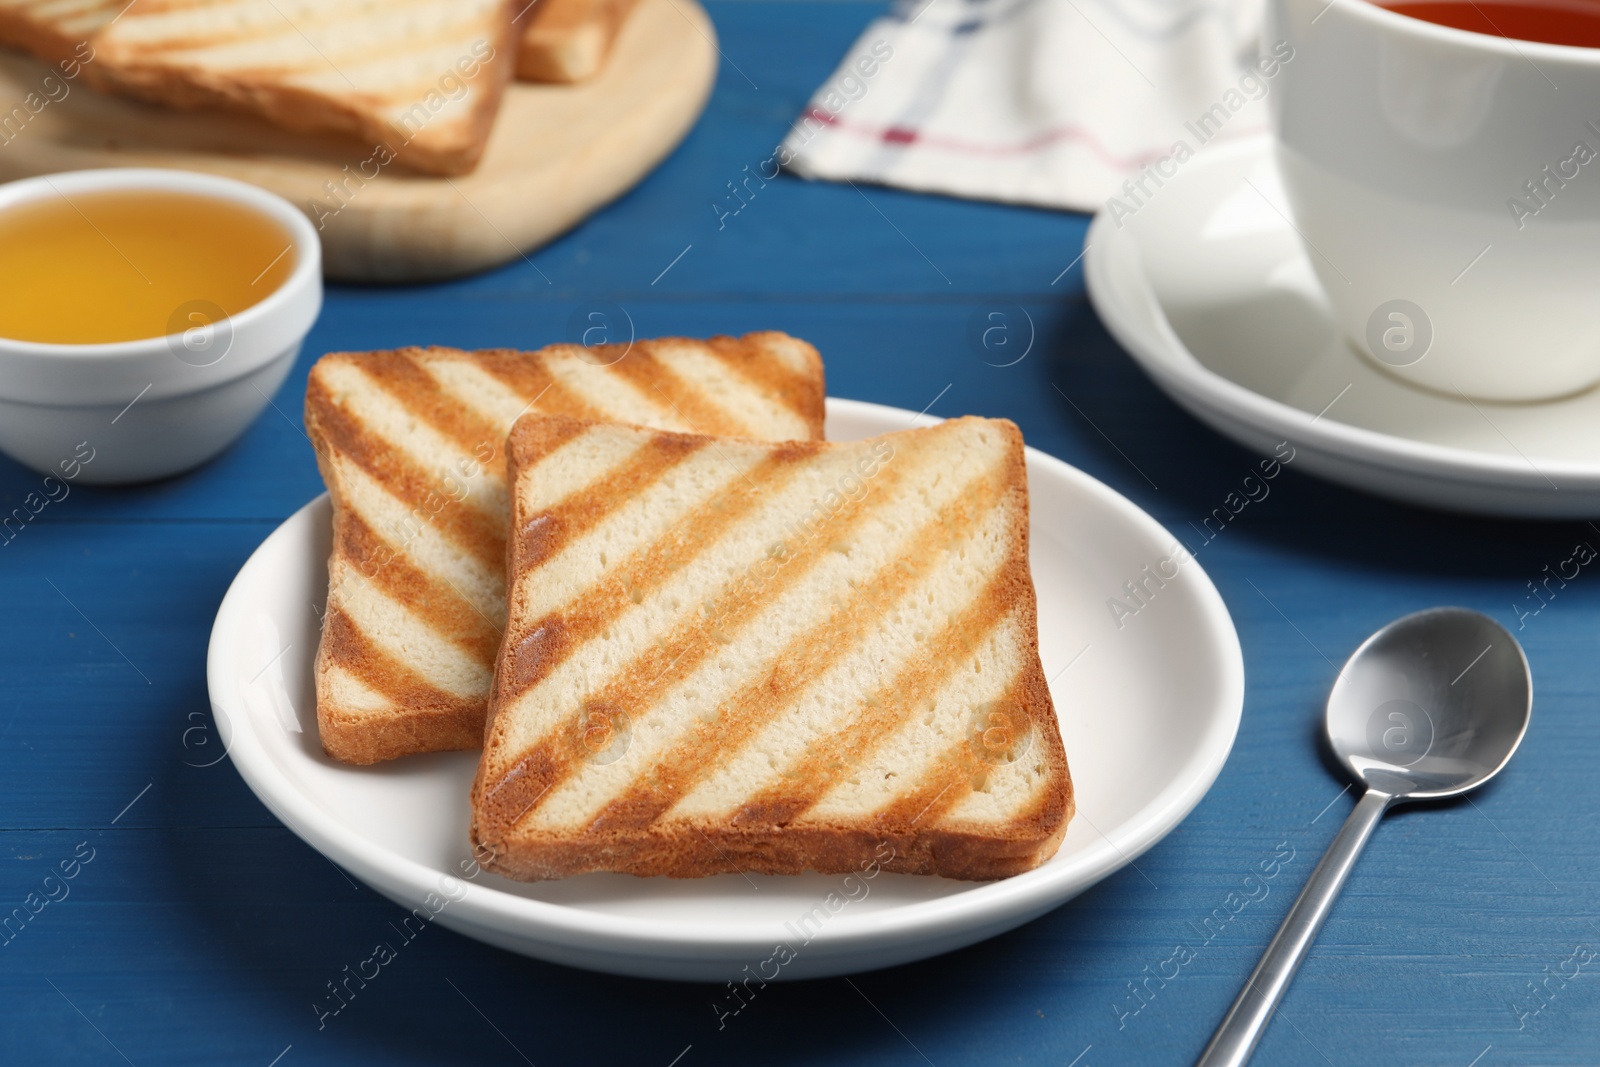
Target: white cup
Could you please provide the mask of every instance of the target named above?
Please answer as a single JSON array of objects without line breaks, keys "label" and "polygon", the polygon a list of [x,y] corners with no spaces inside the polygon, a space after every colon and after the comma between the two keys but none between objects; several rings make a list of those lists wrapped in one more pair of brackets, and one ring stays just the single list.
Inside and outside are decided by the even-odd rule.
[{"label": "white cup", "polygon": [[1271,98],[1279,168],[1296,227],[1343,330],[1359,351],[1409,382],[1448,394],[1507,401],[1548,399],[1582,390],[1600,381],[1600,51],[1475,34],[1411,18],[1356,0],[1269,0],[1264,39],[1293,46]]},{"label": "white cup", "polygon": [[32,200],[115,191],[159,191],[225,200],[265,216],[282,228],[295,257],[289,277],[274,291],[244,311],[162,337],[104,344],[49,344],[0,338],[0,450],[49,477],[99,484],[147,481],[188,470],[215,456],[244,432],[284,381],[322,304],[321,251],[316,231],[300,211],[281,197],[240,181],[204,174],[162,169],[112,168],[50,175],[0,185],[0,212]]}]

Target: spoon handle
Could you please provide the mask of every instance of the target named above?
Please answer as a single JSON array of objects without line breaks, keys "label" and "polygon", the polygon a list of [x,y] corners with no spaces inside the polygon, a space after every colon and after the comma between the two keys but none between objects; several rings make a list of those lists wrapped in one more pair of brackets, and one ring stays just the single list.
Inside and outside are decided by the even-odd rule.
[{"label": "spoon handle", "polygon": [[1197,1062],[1195,1067],[1240,1067],[1247,1062],[1294,975],[1308,951],[1365,844],[1394,797],[1374,790],[1364,793],[1310,877],[1248,981]]}]

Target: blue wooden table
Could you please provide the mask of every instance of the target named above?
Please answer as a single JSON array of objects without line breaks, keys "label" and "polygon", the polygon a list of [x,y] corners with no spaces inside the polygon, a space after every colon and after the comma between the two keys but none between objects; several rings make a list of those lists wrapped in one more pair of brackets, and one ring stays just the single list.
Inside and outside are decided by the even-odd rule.
[{"label": "blue wooden table", "polygon": [[[1104,479],[1177,531],[1211,512],[1250,469],[1254,459],[1179,412],[1109,339],[1086,300],[1078,265],[1086,218],[780,178],[764,185],[735,216],[712,206],[747,165],[759,164],[880,3],[712,2],[726,60],[708,114],[679,151],[636,191],[527,261],[472,280],[421,288],[334,288],[297,369],[262,419],[216,463],[184,477],[136,489],[74,488],[0,549],[0,915],[27,904],[28,920],[0,943],[0,1063],[167,1064],[749,1064],[1185,1064],[1197,1054],[1353,801],[1317,741],[1323,699],[1343,658],[1371,630],[1407,611],[1449,602],[1490,612],[1521,637],[1536,675],[1533,727],[1510,769],[1471,801],[1397,812],[1379,830],[1261,1048],[1258,1063],[1470,1066],[1600,1063],[1600,714],[1600,575],[1584,572],[1543,602],[1528,591],[1582,542],[1600,546],[1600,528],[1582,523],[1499,522],[1414,510],[1328,486],[1292,469],[1206,548],[1204,564],[1227,601],[1243,639],[1249,688],[1239,741],[1214,788],[1185,823],[1139,862],[1046,918],[972,949],[891,971],[774,987],[719,1031],[710,987],[612,978],[522,959],[436,929],[320,1030],[312,1004],[399,911],[298,841],[243,786],[210,727],[203,654],[213,614],[235,570],[277,523],[322,489],[298,414],[308,365],[320,352],[425,343],[529,347],[568,338],[588,310],[624,309],[641,336],[783,329],[813,341],[827,357],[831,393],[950,415],[971,412],[1017,420],[1030,443]],[[1034,349],[1009,368],[974,341],[973,319],[1021,307],[1038,327]],[[36,475],[0,459],[0,500],[7,512],[39,484]],[[1173,979],[1168,961],[1220,908],[1228,917]],[[1276,856],[1281,869],[1269,882],[1244,881]]]}]

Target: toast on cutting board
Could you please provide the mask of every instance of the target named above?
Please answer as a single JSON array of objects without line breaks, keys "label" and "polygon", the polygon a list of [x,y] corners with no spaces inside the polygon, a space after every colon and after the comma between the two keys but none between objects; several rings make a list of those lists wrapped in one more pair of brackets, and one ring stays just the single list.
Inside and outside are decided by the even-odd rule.
[{"label": "toast on cutting board", "polygon": [[636,4],[636,0],[537,0],[526,18],[518,54],[517,76],[526,81],[569,84],[587,80],[601,70],[622,27]]},{"label": "toast on cutting board", "polygon": [[1073,811],[1072,784],[1038,651],[1035,595],[1029,572],[1026,474],[1020,432],[1008,422],[967,417],[850,444],[739,442],[530,414],[518,421],[510,439],[509,619],[497,662],[488,733],[472,796],[474,851],[491,870],[527,881],[603,870],[687,878],[729,872],[849,872],[875,862],[890,870],[986,880],[1029,870],[1055,853]]},{"label": "toast on cutting board", "polygon": [[[568,84],[586,80],[599,72],[637,0],[539,0],[518,8],[519,22],[516,75],[526,81]],[[127,0],[0,0],[0,43],[17,46],[48,60],[66,59],[134,5]],[[78,59],[93,53],[85,49]]]},{"label": "toast on cutting board", "polygon": [[506,437],[515,420],[528,410],[625,421],[663,428],[777,439],[821,439],[824,414],[823,366],[815,348],[784,333],[765,332],[702,341],[672,338],[593,348],[559,344],[534,352],[435,348],[326,355],[311,369],[304,420],[335,510],[328,599],[315,669],[320,737],[326,751],[338,760],[362,765],[420,752],[477,748],[482,744],[492,672],[505,615]]},{"label": "toast on cutting board", "polygon": [[[53,62],[74,58],[80,61],[93,57],[92,41],[97,33],[116,18],[131,0],[0,0],[0,43],[23,49],[45,60]],[[76,77],[78,72],[75,68],[70,76]]]},{"label": "toast on cutting board", "polygon": [[451,175],[471,171],[482,154],[507,81],[514,71],[518,32],[511,22],[522,5],[515,0],[140,0],[53,0],[47,3],[0,0],[0,39],[56,60],[86,40],[94,57],[82,63],[83,77],[96,87],[175,108],[221,107],[251,113],[292,131],[338,131],[387,148],[393,157],[424,173]]},{"label": "toast on cutting board", "polygon": [[599,73],[637,0],[542,0],[508,5],[486,0],[450,5],[441,0],[414,0],[380,8],[362,0],[51,0],[0,0],[0,44],[20,47],[48,61],[72,62],[69,78],[90,67],[86,80],[100,88],[179,108],[215,106],[249,111],[290,130],[336,130],[380,143],[416,170],[441,174],[470,172],[483,152],[506,76],[501,58],[515,45],[515,76],[527,81],[562,84],[584,82]]}]

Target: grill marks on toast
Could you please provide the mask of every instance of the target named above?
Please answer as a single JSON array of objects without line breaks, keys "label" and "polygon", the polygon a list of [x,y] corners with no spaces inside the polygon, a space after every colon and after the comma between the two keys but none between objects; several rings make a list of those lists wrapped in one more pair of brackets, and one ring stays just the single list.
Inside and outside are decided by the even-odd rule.
[{"label": "grill marks on toast", "polygon": [[[673,404],[711,422],[712,432],[727,433],[745,429],[729,413],[745,402],[777,406],[789,414],[785,424],[815,438],[821,435],[823,393],[820,362],[811,347],[780,334],[717,339],[734,388],[715,403],[700,396],[679,364],[713,342],[665,340],[588,350],[565,344],[537,352],[418,349],[327,356],[314,367],[307,389],[306,426],[335,505],[336,546],[330,566],[330,615],[339,608],[345,627],[379,634],[401,614],[468,651],[484,677],[490,677],[504,611],[504,569],[507,508],[504,438],[516,416],[531,410],[596,418],[647,417],[662,425],[683,426]],[[347,701],[336,684],[322,685],[319,659],[319,717],[325,747],[338,758],[365,763],[415,752],[478,746],[489,696],[486,682],[475,700],[477,727],[469,737],[455,724],[441,734],[403,721],[408,714],[433,719],[438,702],[412,676],[392,675],[387,666],[345,670],[366,688]],[[619,496],[640,492],[677,464],[640,456],[633,466],[615,471]],[[604,520],[603,513],[569,509],[568,533]],[[362,578],[365,610],[350,604],[354,578]],[[583,425],[571,422],[567,436],[547,440],[551,448],[582,435]],[[653,404],[639,386],[646,380],[659,382],[667,399],[652,389]],[[386,701],[386,715],[374,714],[373,702]]]},{"label": "grill marks on toast", "polygon": [[[377,450],[388,450],[406,458],[429,482],[412,485],[412,493],[420,499],[428,490],[451,490],[453,483],[464,481],[467,501],[502,522],[508,505],[503,478],[504,424],[464,410],[441,390],[436,375],[413,373],[429,364],[417,359],[414,352],[371,353],[369,358],[354,358],[341,354],[321,360],[314,368],[307,392],[308,431],[323,413],[337,414],[367,433]],[[492,477],[476,478],[480,464]]]},{"label": "grill marks on toast", "polygon": [[0,42],[19,45],[48,60],[82,60],[85,80],[100,88],[178,108],[217,107],[256,114],[286,129],[359,135],[367,152],[381,144],[415,169],[436,175],[470,172],[482,154],[515,60],[513,18],[522,0],[127,0],[0,0]]},{"label": "grill marks on toast", "polygon": [[493,669],[470,649],[440,631],[432,618],[418,607],[396,602],[377,584],[351,569],[341,572],[341,596],[334,608],[356,625],[375,617],[383,618],[382,627],[362,626],[362,632],[371,647],[382,649],[392,658],[406,663],[410,670],[428,679],[430,685],[464,699],[471,699],[488,687]]},{"label": "grill marks on toast", "polygon": [[[630,662],[636,667],[652,655],[670,663],[693,641],[718,639],[734,618],[720,607],[729,583],[748,592],[759,582],[761,591],[775,590],[789,561],[771,551],[799,525],[799,516],[759,489],[776,475],[785,475],[786,445],[771,450],[770,458],[779,461],[760,473],[764,451],[725,442],[696,453],[699,469],[682,472],[699,476],[703,485],[674,487],[675,497],[642,495],[614,512],[607,524],[597,526],[589,539],[569,545],[560,560],[544,569],[520,573],[511,598],[529,620],[541,620],[569,605],[578,605],[616,576],[606,560],[606,534],[637,538],[617,554],[618,561],[635,560],[634,545],[658,541],[656,573],[649,575],[651,596],[632,599],[610,618],[604,676],[588,672],[589,664],[562,664],[517,695],[518,704],[555,700],[576,687],[601,684]],[[743,542],[716,556],[704,550],[710,537],[730,525],[742,510],[746,521],[737,529]],[[528,722],[523,734],[507,740],[528,745],[548,723]],[[670,535],[698,522],[707,526],[687,541],[672,543]],[[531,477],[517,479],[522,490],[553,480],[536,469]],[[756,578],[756,568],[770,562],[772,573]],[[747,506],[738,498],[748,492],[755,499]],[[717,514],[731,510],[736,513],[723,520]]]},{"label": "grill marks on toast", "polygon": [[[851,446],[786,445],[785,477],[767,480],[724,471],[709,487],[738,510],[687,546],[677,543],[683,520],[717,509],[649,506],[653,524],[617,523],[633,540],[618,542],[593,533],[550,552],[511,545],[511,613],[474,797],[473,839],[493,850],[495,869],[522,878],[556,877],[596,869],[691,875],[727,870],[849,870],[874,843],[891,839],[902,853],[894,869],[983,878],[1032,867],[1058,845],[1071,807],[1070,781],[1037,651],[1035,606],[1027,569],[1026,490],[1020,435],[1006,423],[961,420]],[[575,503],[591,498],[560,465],[583,460],[575,449],[554,455],[538,443],[562,421],[532,417],[519,422],[510,442],[514,521],[538,524],[552,512],[550,479]],[[807,510],[865,449],[889,448],[883,469],[860,468],[868,490]],[[632,595],[624,594],[658,546],[671,546],[671,573]],[[753,471],[768,448],[723,440],[716,453]],[[994,708],[1005,708],[1002,752],[975,745]],[[522,642],[555,665],[523,675],[513,654]],[[643,431],[600,426],[596,437],[650,439]],[[795,542],[773,546],[788,525]]]},{"label": "grill marks on toast", "polygon": [[[324,0],[274,0],[266,4],[253,0],[211,0],[202,3],[141,0],[141,18],[128,33],[128,40],[170,51],[210,51],[231,67],[261,62],[259,69],[316,74],[339,68],[346,60],[358,65],[376,61],[375,51],[392,48],[426,50],[436,46],[441,34],[477,29],[482,23],[475,10],[486,5],[466,4],[453,11],[430,0],[386,0],[382,3],[328,3]],[[387,20],[363,18],[385,8],[392,17]]]},{"label": "grill marks on toast", "polygon": [[[714,344],[703,347],[678,347],[673,350],[675,375],[693,384],[709,401],[706,419],[693,420],[680,410],[675,412],[684,418],[688,432],[707,433],[706,426],[713,425],[715,419],[744,427],[743,434],[772,436],[772,428],[778,428],[784,437],[799,439],[798,427],[804,424],[806,416],[762,396],[747,404],[729,403],[742,392],[739,370],[730,362],[728,349]],[[782,388],[783,366],[773,361],[763,368],[769,391],[776,393]]]},{"label": "grill marks on toast", "polygon": [[88,39],[94,49],[94,62],[85,67],[85,76],[95,86],[178,108],[221,107],[258,115],[286,129],[339,131],[387,147],[409,166],[432,174],[457,174],[472,170],[482,153],[513,66],[515,0],[147,0],[67,5],[40,3],[20,14],[6,9],[20,4],[0,4],[0,36],[53,58],[73,41]]},{"label": "grill marks on toast", "polygon": [[[802,446],[774,449],[770,462],[750,476],[736,469],[723,485],[722,517],[685,515],[686,521],[710,521],[708,528],[690,542],[673,545],[675,572],[660,568],[652,599],[663,598],[662,586],[673,580],[686,588],[666,614],[666,636],[624,647],[605,666],[553,681],[554,666],[541,671],[527,683],[510,671],[505,672],[503,697],[510,708],[565,699],[577,687],[587,694],[568,711],[560,710],[535,740],[511,740],[531,747],[518,765],[523,785],[519,786],[518,819],[538,820],[544,803],[560,797],[559,788],[594,766],[578,736],[583,717],[598,709],[604,716],[649,706],[705,665],[707,659],[735,642],[734,636],[782,598],[784,592],[811,575],[815,564],[870,513],[871,493],[843,505],[829,515],[759,583],[760,596],[751,596],[749,574],[766,557],[770,541],[760,536],[731,559],[734,579],[707,591],[682,580],[721,543],[727,533],[742,533],[737,520],[777,500],[774,490],[785,484],[786,468],[810,452]],[[587,593],[582,602],[583,630],[590,633],[615,627],[625,613],[642,614],[633,599],[590,605]],[[584,645],[563,633],[569,623],[542,617],[526,640],[536,647],[533,655],[546,653],[547,634],[560,633],[556,667]],[[787,511],[767,515],[768,529],[792,528],[793,515]],[[517,558],[518,583],[536,586],[541,582],[537,567],[526,573]],[[507,664],[522,651],[517,646],[507,645]],[[896,470],[879,475],[887,481],[901,476]],[[597,583],[602,588],[612,580],[608,574]],[[612,613],[596,617],[596,607]]]},{"label": "grill marks on toast", "polygon": [[493,350],[448,354],[428,349],[414,357],[431,374],[450,402],[469,408],[491,421],[499,430],[492,459],[487,461],[497,476],[504,477],[503,438],[520,415],[530,410],[558,412],[577,418],[605,421],[606,415],[560,384],[541,359],[528,359],[528,353],[511,350]]},{"label": "grill marks on toast", "polygon": [[725,364],[730,371],[755,383],[768,395],[801,401],[787,405],[801,418],[821,423],[824,413],[824,402],[822,396],[812,394],[805,388],[810,372],[809,347],[785,335],[773,335],[768,348],[775,358],[757,363],[744,358],[737,339],[724,336],[713,337],[706,342],[706,351]]},{"label": "grill marks on toast", "polygon": [[847,780],[840,780],[799,822],[825,825],[851,819],[864,810],[877,812],[876,823],[888,830],[906,830],[892,820],[905,814],[894,809],[904,791],[927,779],[940,766],[938,754],[965,747],[980,763],[969,787],[952,788],[934,807],[951,806],[935,823],[932,810],[920,823],[951,831],[966,827],[991,827],[1001,820],[1020,830],[1033,819],[1064,822],[1070,801],[1070,782],[1050,780],[1049,769],[1066,765],[1034,639],[1032,598],[1012,591],[1010,612],[968,645],[966,655],[915,713],[855,757],[855,767]]},{"label": "grill marks on toast", "polygon": [[[535,623],[529,636],[506,650],[506,676],[508,687],[527,688],[543,680],[576,648],[604,633],[632,605],[637,605],[654,592],[671,576],[673,563],[691,559],[706,550],[757,503],[753,492],[720,502],[708,512],[690,511],[675,519],[656,542],[634,552],[609,571],[575,603],[567,596],[568,610],[550,610]],[[573,542],[573,535],[593,528],[598,522],[590,522],[585,529],[566,529],[559,538],[546,532],[566,525],[558,514],[537,516],[528,526],[539,530],[537,543],[531,544],[526,535],[519,543],[519,561],[536,568]],[[789,465],[779,455],[738,476],[755,486],[765,486],[782,479]],[[568,591],[552,582],[543,592],[545,601],[556,600]],[[605,508],[606,515],[613,515],[623,501],[616,497]]]},{"label": "grill marks on toast", "polygon": [[440,432],[456,446],[460,458],[483,454],[490,450],[500,453],[505,428],[498,422],[456,402],[443,391],[436,377],[426,365],[409,356],[390,360],[372,360],[362,364],[361,371],[410,414]]},{"label": "grill marks on toast", "polygon": [[324,622],[320,655],[376,692],[394,699],[405,699],[420,707],[448,712],[454,715],[465,715],[472,710],[473,701],[435,686],[429,679],[414,669],[401,657],[381,647],[358,628],[344,611],[335,609],[328,612]]},{"label": "grill marks on toast", "polygon": [[758,428],[743,413],[726,411],[688,381],[673,372],[651,354],[644,354],[643,358],[631,359],[617,365],[618,371],[644,395],[652,398],[676,416],[686,430],[699,433],[694,427],[724,423],[731,419],[746,432],[755,432]]},{"label": "grill marks on toast", "polygon": [[[779,662],[792,655],[817,672],[790,692],[773,693],[767,714],[752,723],[756,734],[738,746],[707,757],[709,772],[677,801],[664,820],[669,823],[698,820],[731,825],[740,807],[756,795],[768,800],[787,794],[797,798],[794,810],[809,810],[817,801],[800,769],[810,748],[850,729],[858,716],[875,728],[889,729],[905,720],[893,691],[896,677],[909,677],[919,663],[943,670],[929,655],[926,644],[981,599],[995,572],[1014,557],[1013,534],[1023,510],[1015,486],[996,491],[1002,456],[981,453],[975,445],[963,458],[978,468],[959,478],[938,477],[923,505],[930,511],[915,534],[900,540],[884,539],[881,549],[888,595],[845,598],[832,634],[819,627],[816,638],[844,645],[840,655],[824,659],[803,639],[774,657]],[[918,749],[896,769],[910,780],[921,757]],[[841,761],[840,770],[871,752],[871,748],[829,757]],[[750,829],[761,822],[751,810],[737,824]],[[753,689],[746,699],[766,705],[770,694]],[[902,511],[904,503],[886,505]],[[948,466],[961,470],[959,460]]]},{"label": "grill marks on toast", "polygon": [[[950,744],[930,761],[919,781],[906,792],[878,809],[874,820],[890,832],[906,832],[918,826],[935,824],[941,821],[975,789],[985,784],[991,767],[979,755],[971,737],[963,737]],[[1025,696],[1025,686],[1019,678],[1007,689],[998,702],[1010,706],[1020,706]]]},{"label": "grill marks on toast", "polygon": [[783,825],[806,813],[860,766],[881,743],[912,718],[919,708],[933,699],[979,645],[1002,622],[1011,591],[1004,575],[998,575],[925,647],[927,658],[906,667],[887,684],[863,700],[868,710],[836,731],[814,739],[799,758],[784,770],[783,780],[760,791],[734,811],[731,822]]},{"label": "grill marks on toast", "polygon": [[[374,568],[372,579],[384,595],[403,603],[416,603],[426,607],[431,627],[443,637],[455,643],[480,662],[491,662],[498,649],[503,629],[503,621],[498,621],[472,602],[460,586],[446,576],[417,565],[410,556],[401,555],[387,561],[381,569]],[[360,514],[350,514],[336,535],[340,543],[336,549],[353,559],[376,560],[386,545]]]},{"label": "grill marks on toast", "polygon": [[[590,830],[638,829],[657,819],[733,753],[742,752],[762,727],[785,714],[843,652],[875,654],[866,635],[917,586],[909,560],[925,560],[946,545],[965,554],[962,531],[981,533],[1007,490],[989,463],[966,480],[946,482],[944,507],[895,545],[891,557],[869,573],[845,573],[832,591],[834,610],[809,624],[788,622],[782,646],[764,657],[774,668],[734,690],[710,716],[651,758],[650,777],[624,785],[624,792],[589,820]],[[531,808],[530,824],[570,825],[570,817],[540,818],[533,792],[548,805],[561,796],[554,788],[588,768],[569,763],[585,754],[573,740],[575,722],[586,707],[649,707],[718,648],[698,615],[679,622],[672,638],[608,666],[613,681],[594,686],[581,707],[542,736],[522,769],[529,783],[516,809]],[[737,586],[710,594],[713,616],[736,657],[740,629],[809,573],[871,509],[892,510],[909,505],[910,496],[896,494],[896,482],[918,482],[904,460],[874,480],[874,490],[837,512],[782,569],[781,586],[768,580],[756,598]],[[966,653],[987,631],[967,621],[997,616],[994,605],[1015,590],[989,589],[977,593],[926,668],[890,682],[868,704],[885,704],[891,712],[869,716],[870,724],[832,746],[824,736],[817,763],[839,763],[910,714],[916,693],[937,688],[954,655]],[[813,804],[822,792],[802,795],[789,784],[776,786],[757,803],[784,806],[784,820]],[[542,642],[561,622],[542,616],[529,637]],[[539,569],[517,558],[517,573],[532,585],[539,581]],[[914,680],[912,700],[893,692]],[[1015,518],[1001,515],[993,528],[1003,531]],[[754,704],[766,710],[759,718],[749,710]]]},{"label": "grill marks on toast", "polygon": [[[962,517],[980,516],[999,503],[999,494],[981,478],[912,535],[891,561],[857,583],[826,618],[792,635],[774,659],[777,668],[742,687],[719,706],[709,721],[697,723],[652,766],[649,778],[634,782],[588,824],[591,831],[643,828],[662,817],[738,753],[744,752],[763,729],[788,712],[845,656],[865,650],[867,634],[916,588],[915,578],[950,541],[950,527]],[[736,813],[759,819],[757,808],[773,806],[771,821],[781,822],[814,804],[819,795],[801,794],[789,783],[768,787]],[[876,694],[865,702],[869,708],[881,706]],[[750,707],[765,707],[765,715],[751,714]],[[787,775],[787,780],[804,780],[798,775]]]},{"label": "grill marks on toast", "polygon": [[[314,378],[308,385],[308,408],[315,408],[313,440],[321,453],[355,465],[393,496],[422,509],[427,494],[445,489],[440,473],[426,469],[409,453],[372,430],[369,423],[330,396],[326,384]],[[428,521],[464,551],[481,559],[497,559],[504,551],[504,524],[478,508],[448,505],[428,516]],[[325,470],[325,479],[333,487],[338,478],[329,478]],[[403,552],[404,543],[389,546]]]},{"label": "grill marks on toast", "polygon": [[[340,482],[341,510],[336,539],[347,522],[360,522],[373,535],[359,546],[363,554],[344,551],[345,542],[335,542],[334,559],[339,567],[352,567],[382,586],[386,569],[403,564],[424,572],[447,587],[462,601],[462,607],[477,611],[497,630],[503,629],[505,610],[504,572],[494,559],[484,559],[463,550],[434,524],[418,520],[413,505],[396,496],[350,461],[338,457],[328,463]],[[439,597],[414,603],[431,611],[439,610],[446,593]],[[340,600],[341,589],[334,584],[334,601]]]},{"label": "grill marks on toast", "polygon": [[132,0],[0,0],[0,43],[22,47],[47,60],[62,60],[70,56],[104,27],[116,19]]},{"label": "grill marks on toast", "polygon": [[937,824],[971,792],[984,773],[982,762],[974,755],[971,745],[963,741],[951,745],[931,762],[910,791],[889,802],[877,811],[874,820],[888,832],[907,832],[919,826]]},{"label": "grill marks on toast", "polygon": [[[689,425],[666,405],[662,403],[660,395],[649,395],[632,382],[627,374],[619,370],[623,362],[636,362],[631,354],[613,365],[601,365],[583,349],[569,346],[553,353],[547,364],[549,371],[560,386],[590,407],[605,410],[610,419],[676,431],[689,431]],[[649,353],[640,352],[641,359]]]}]

